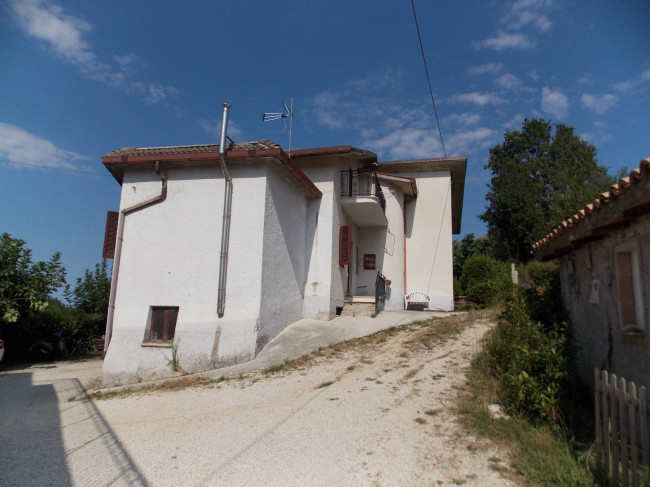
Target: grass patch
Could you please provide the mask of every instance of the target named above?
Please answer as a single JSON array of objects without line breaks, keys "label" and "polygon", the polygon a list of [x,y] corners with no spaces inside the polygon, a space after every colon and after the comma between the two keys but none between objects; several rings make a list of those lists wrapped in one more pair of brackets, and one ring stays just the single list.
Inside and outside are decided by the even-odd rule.
[{"label": "grass patch", "polygon": [[440,344],[444,344],[461,333],[469,325],[478,320],[492,320],[496,319],[496,312],[493,310],[477,310],[462,314],[441,318],[432,318],[428,320],[415,322],[410,325],[414,335],[406,342],[406,346],[423,347],[427,349],[431,349]]},{"label": "grass patch", "polygon": [[336,381],[327,381],[320,384],[315,388],[317,389],[321,389],[329,386],[333,384]]},{"label": "grass patch", "polygon": [[[500,386],[493,377],[488,377],[480,355],[473,363],[473,367],[469,374],[469,385],[464,394],[459,396],[458,412],[465,427],[476,433],[508,448],[511,452],[510,463],[527,481],[530,486],[590,486],[594,483],[586,469],[579,463],[566,438],[559,434],[557,429],[547,425],[534,426],[521,416],[513,415],[508,419],[493,419],[487,409],[487,405],[499,403]],[[504,474],[510,471],[507,467],[499,463],[499,459],[492,457],[490,468]]]},{"label": "grass patch", "polygon": [[443,410],[442,408],[439,408],[435,409],[427,409],[425,412],[426,415],[433,416],[437,415],[442,412],[443,412]]},{"label": "grass patch", "polygon": [[419,424],[427,424],[428,421],[424,418],[420,417],[416,417],[414,421],[418,423]]},{"label": "grass patch", "polygon": [[88,396],[93,399],[107,399],[122,398],[137,394],[150,394],[158,392],[172,392],[184,390],[188,388],[201,387],[205,387],[220,382],[223,378],[217,381],[203,376],[198,376],[194,377],[186,377],[157,384],[153,384],[141,387],[127,387],[117,391],[105,392],[98,391]]}]

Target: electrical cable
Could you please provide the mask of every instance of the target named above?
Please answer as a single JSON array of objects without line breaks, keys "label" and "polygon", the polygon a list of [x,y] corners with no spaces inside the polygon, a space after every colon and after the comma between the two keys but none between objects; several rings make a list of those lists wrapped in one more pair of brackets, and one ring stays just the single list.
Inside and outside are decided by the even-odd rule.
[{"label": "electrical cable", "polygon": [[440,125],[435,102],[431,84],[429,72],[424,50],[415,8],[414,1],[415,0],[411,0],[411,3],[418,37],[426,74],[429,89],[434,112],[442,147],[445,158],[447,158],[447,155],[444,143]]},{"label": "electrical cable", "polygon": [[4,159],[0,159],[0,162],[4,162],[12,164],[26,166],[31,167],[35,167],[43,169],[47,169],[73,173],[84,174],[99,176],[110,176],[110,174],[106,174],[87,171],[83,171],[71,169],[49,166],[41,165],[30,163],[21,162]]}]

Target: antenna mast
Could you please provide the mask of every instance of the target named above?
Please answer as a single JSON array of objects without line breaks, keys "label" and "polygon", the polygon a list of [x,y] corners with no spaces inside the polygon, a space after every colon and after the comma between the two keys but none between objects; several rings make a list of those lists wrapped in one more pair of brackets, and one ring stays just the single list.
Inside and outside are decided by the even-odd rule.
[{"label": "antenna mast", "polygon": [[[288,105],[282,101],[282,103],[284,110],[283,112],[270,112],[264,113],[262,118],[263,122],[289,118],[289,140],[288,155],[291,156],[292,129],[293,115],[293,98],[291,98],[290,107],[286,106]],[[286,128],[286,119],[285,121],[285,130]]]}]

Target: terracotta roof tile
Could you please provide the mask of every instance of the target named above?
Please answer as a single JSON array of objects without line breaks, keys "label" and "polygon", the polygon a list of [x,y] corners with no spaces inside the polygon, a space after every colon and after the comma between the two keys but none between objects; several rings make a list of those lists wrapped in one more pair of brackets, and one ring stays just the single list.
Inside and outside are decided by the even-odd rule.
[{"label": "terracotta roof tile", "polygon": [[[196,145],[180,146],[158,147],[145,148],[129,147],[121,148],[105,154],[103,157],[141,156],[172,154],[205,153],[218,152],[219,148],[219,144],[208,144],[206,145]],[[263,139],[257,142],[242,142],[232,143],[228,146],[228,150],[237,151],[244,151],[273,149],[282,148],[277,144],[268,140]]]},{"label": "terracotta roof tile", "polygon": [[608,191],[603,193],[591,203],[587,205],[572,216],[564,221],[542,239],[532,245],[532,253],[536,252],[547,245],[552,241],[556,239],[570,228],[576,226],[582,221],[586,219],[592,214],[610,202],[617,198],[635,184],[642,178],[650,176],[650,158],[646,158],[641,161],[638,169],[632,170],[628,177],[621,179],[618,183],[611,186]]}]

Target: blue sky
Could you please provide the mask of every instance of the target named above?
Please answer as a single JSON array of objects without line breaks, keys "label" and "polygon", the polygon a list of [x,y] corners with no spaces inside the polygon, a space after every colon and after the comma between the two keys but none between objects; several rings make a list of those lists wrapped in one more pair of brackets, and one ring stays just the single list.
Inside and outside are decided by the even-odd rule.
[{"label": "blue sky", "polygon": [[[235,141],[270,139],[288,148],[288,131],[281,121],[262,123],[262,112],[281,110],[281,102],[294,98],[293,148],[351,145],[376,152],[381,160],[442,156],[410,1],[244,1],[240,2],[139,0],[89,1],[1,0],[0,9],[0,229],[26,241],[37,259],[46,259],[57,250],[62,252],[70,283],[100,260],[106,210],[118,208],[120,187],[101,165],[100,156],[116,148],[217,143],[222,101],[232,104],[229,134]],[[597,146],[599,162],[614,172],[624,165],[634,169],[642,158],[650,156],[650,3],[638,1],[621,2],[526,0],[511,2],[414,0],[447,154],[468,156],[462,233],[484,234],[486,228],[476,216],[484,211],[489,174],[484,170],[489,148],[501,142],[505,130],[520,128],[523,118],[541,117],[574,126],[578,134]],[[40,170],[23,164],[53,167]]]}]

